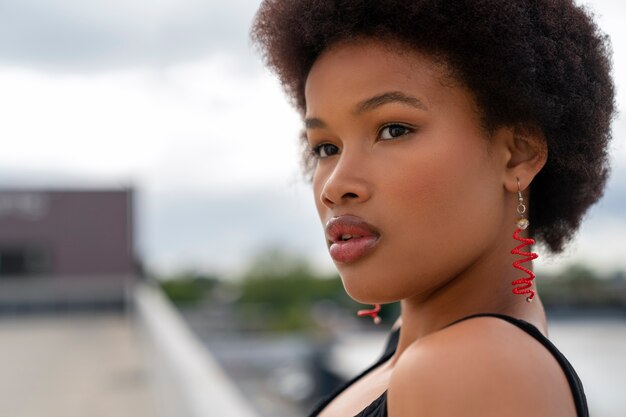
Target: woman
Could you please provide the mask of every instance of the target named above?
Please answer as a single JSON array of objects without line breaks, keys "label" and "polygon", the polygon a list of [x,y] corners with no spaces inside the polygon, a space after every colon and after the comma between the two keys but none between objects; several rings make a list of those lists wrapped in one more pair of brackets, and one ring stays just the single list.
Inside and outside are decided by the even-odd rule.
[{"label": "woman", "polygon": [[548,339],[545,314],[533,280],[531,243],[538,240],[546,251],[559,253],[578,228],[585,211],[600,198],[608,174],[607,149],[615,103],[607,42],[586,11],[569,0],[264,0],[257,14],[251,35],[304,119],[305,164],[312,180],[314,197],[330,252],[348,294],[358,302],[375,304],[374,318],[379,304],[401,301],[401,315],[390,336],[388,350],[378,362],[319,405],[312,416],[426,416],[431,417],[542,416],[559,417],[588,416],[584,392],[574,369]]}]

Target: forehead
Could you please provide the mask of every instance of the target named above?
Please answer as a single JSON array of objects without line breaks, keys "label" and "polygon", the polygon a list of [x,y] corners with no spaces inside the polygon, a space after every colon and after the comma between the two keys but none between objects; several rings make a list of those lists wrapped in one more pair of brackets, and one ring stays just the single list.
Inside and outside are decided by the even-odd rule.
[{"label": "forehead", "polygon": [[334,101],[341,99],[357,101],[385,91],[419,92],[422,100],[430,102],[436,101],[444,89],[459,83],[453,83],[447,67],[441,60],[399,43],[370,40],[359,40],[334,44],[322,53],[314,63],[308,75],[305,86],[306,114],[310,113],[330,99]]}]

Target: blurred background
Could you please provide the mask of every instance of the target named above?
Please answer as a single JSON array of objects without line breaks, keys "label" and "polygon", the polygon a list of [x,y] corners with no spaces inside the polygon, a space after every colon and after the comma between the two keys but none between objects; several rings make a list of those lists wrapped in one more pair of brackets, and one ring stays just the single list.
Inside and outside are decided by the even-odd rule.
[{"label": "blurred background", "polygon": [[[377,328],[354,314],[361,307],[346,296],[327,252],[309,187],[301,177],[299,166],[299,117],[289,106],[275,77],[264,69],[258,54],[249,46],[248,29],[260,0],[91,0],[0,0],[0,313],[0,416],[25,416],[302,416],[326,393],[373,362],[382,353],[387,332],[399,312],[397,305],[383,308],[384,323]],[[548,313],[551,339],[568,358],[582,378],[593,417],[626,416],[626,354],[626,118],[621,114],[614,123],[613,172],[604,199],[591,210],[574,244],[559,258],[539,257],[537,284]],[[626,4],[611,0],[580,1],[595,12],[600,26],[612,39],[619,109],[626,107]]]}]

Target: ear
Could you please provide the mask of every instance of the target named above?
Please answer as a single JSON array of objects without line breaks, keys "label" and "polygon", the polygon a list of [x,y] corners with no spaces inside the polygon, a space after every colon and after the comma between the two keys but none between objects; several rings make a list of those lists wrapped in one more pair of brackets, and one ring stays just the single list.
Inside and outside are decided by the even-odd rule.
[{"label": "ear", "polygon": [[504,185],[508,192],[518,192],[518,178],[520,190],[526,189],[545,164],[547,160],[548,152],[547,143],[543,131],[537,126],[533,124],[523,124],[521,123],[511,127],[501,128],[496,135],[501,142],[500,145],[505,147],[504,158]]}]

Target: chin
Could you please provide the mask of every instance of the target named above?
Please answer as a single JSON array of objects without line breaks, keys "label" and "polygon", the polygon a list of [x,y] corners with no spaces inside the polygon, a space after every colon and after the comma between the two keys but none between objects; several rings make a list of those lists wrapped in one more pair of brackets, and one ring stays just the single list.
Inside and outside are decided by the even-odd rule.
[{"label": "chin", "polygon": [[403,297],[398,298],[394,295],[392,289],[381,280],[367,279],[370,278],[362,274],[345,274],[340,272],[340,275],[345,291],[354,301],[365,304],[383,304],[395,302]]}]

